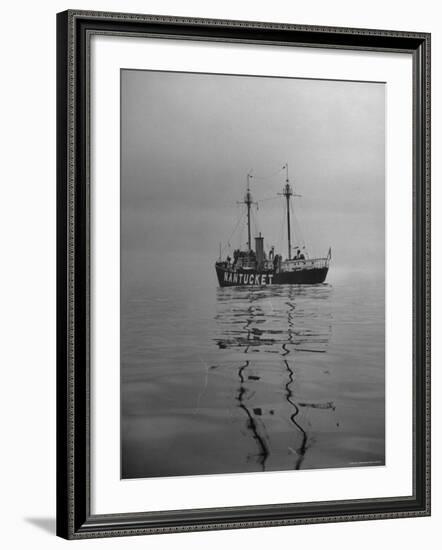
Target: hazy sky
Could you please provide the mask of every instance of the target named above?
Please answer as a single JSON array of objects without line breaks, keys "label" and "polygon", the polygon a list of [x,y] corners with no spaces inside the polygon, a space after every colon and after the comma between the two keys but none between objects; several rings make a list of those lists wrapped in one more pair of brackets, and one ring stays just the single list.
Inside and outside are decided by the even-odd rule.
[{"label": "hazy sky", "polygon": [[[378,83],[309,80],[186,73],[124,70],[122,74],[122,267],[125,280],[141,280],[148,274],[154,280],[164,278],[164,270],[188,272],[196,268],[214,279],[213,261],[218,257],[219,242],[227,243],[241,209],[235,203],[244,196],[247,173],[251,168],[256,175],[273,174],[288,161],[291,182],[302,197],[295,200],[296,213],[311,256],[325,256],[330,245],[333,251],[332,269],[383,270],[384,262],[385,85]],[[263,201],[256,215],[267,246],[274,245],[286,255],[286,238],[281,242],[283,215],[282,199]],[[255,199],[269,198],[280,192],[284,182],[284,173],[268,180],[252,179],[252,193]],[[243,244],[247,238],[243,224]],[[232,247],[240,243],[233,237]]]}]

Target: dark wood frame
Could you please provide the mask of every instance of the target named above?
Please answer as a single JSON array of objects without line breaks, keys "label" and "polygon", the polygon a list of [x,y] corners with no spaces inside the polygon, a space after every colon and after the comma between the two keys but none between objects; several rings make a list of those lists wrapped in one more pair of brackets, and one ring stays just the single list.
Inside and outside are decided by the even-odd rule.
[{"label": "dark wood frame", "polygon": [[[57,16],[57,371],[57,535],[68,539],[186,531],[421,516],[430,515],[430,34],[423,33],[306,26],[270,23],[214,20],[144,15],[92,12],[69,10]],[[311,503],[251,506],[103,515],[90,515],[89,432],[90,411],[89,378],[89,309],[90,305],[89,282],[89,91],[88,87],[89,41],[92,34],[146,35],[174,39],[245,42],[286,46],[301,46],[412,53],[413,59],[413,361],[414,390],[413,441],[413,496]]]}]

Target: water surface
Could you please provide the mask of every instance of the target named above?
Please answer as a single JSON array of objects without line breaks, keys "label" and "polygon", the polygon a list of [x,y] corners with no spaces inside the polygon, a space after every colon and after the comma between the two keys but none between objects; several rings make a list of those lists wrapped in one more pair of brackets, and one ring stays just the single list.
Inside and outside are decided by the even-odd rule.
[{"label": "water surface", "polygon": [[133,285],[122,294],[121,357],[121,427],[122,477],[127,478],[382,465],[385,459],[384,322],[384,298],[383,281],[360,276],[328,284],[319,285],[217,288],[215,282],[152,288],[149,283]]}]

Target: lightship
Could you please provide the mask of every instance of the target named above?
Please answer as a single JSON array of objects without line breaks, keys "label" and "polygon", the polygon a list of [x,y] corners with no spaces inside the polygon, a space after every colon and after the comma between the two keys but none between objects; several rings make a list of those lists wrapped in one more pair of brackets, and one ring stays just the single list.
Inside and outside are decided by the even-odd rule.
[{"label": "lightship", "polygon": [[246,208],[247,242],[246,250],[236,249],[233,253],[233,258],[227,255],[225,259],[221,259],[221,248],[219,257],[215,264],[216,273],[220,287],[233,286],[254,286],[304,284],[316,284],[323,283],[326,279],[331,258],[331,247],[325,257],[310,258],[306,247],[296,245],[292,252],[291,207],[291,201],[295,194],[289,180],[288,165],[287,162],[284,166],[286,178],[282,193],[278,193],[285,199],[288,249],[286,258],[275,252],[273,245],[267,254],[264,248],[264,238],[261,233],[254,237],[255,245],[253,249],[252,244],[251,221],[251,210],[253,205],[258,204],[253,201],[250,186],[251,173],[247,174],[247,189],[242,203]]}]

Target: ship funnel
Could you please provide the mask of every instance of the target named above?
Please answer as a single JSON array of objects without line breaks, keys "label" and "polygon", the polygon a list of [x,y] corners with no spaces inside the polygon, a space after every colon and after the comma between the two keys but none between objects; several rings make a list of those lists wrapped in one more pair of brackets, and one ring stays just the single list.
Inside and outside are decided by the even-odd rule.
[{"label": "ship funnel", "polygon": [[256,260],[258,268],[258,269],[262,267],[265,258],[264,257],[264,239],[261,235],[261,232],[258,237],[255,237],[255,244]]}]

